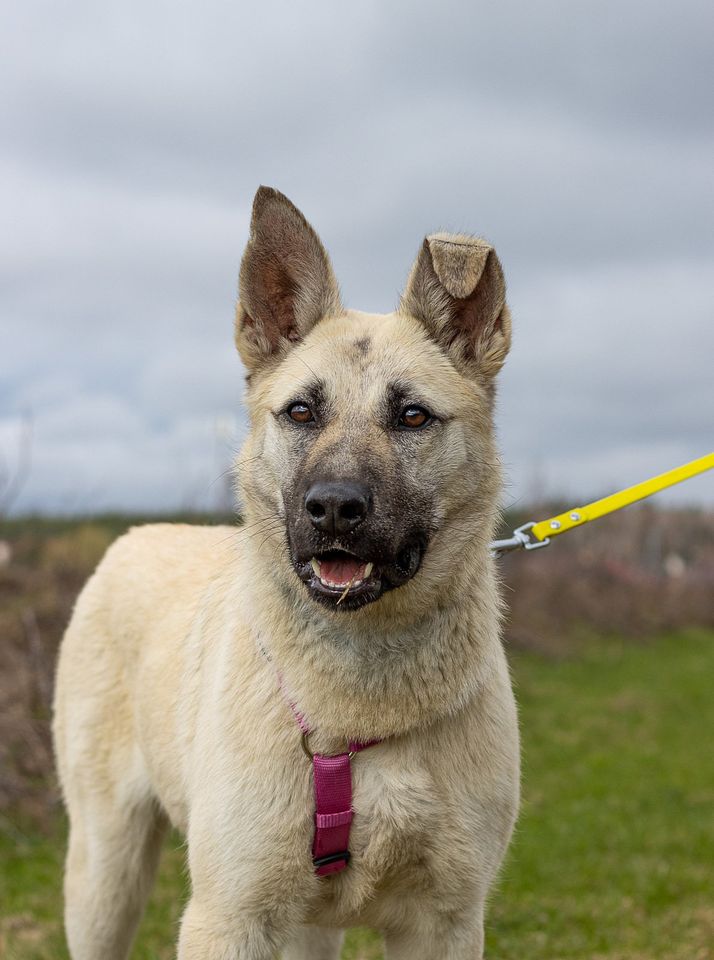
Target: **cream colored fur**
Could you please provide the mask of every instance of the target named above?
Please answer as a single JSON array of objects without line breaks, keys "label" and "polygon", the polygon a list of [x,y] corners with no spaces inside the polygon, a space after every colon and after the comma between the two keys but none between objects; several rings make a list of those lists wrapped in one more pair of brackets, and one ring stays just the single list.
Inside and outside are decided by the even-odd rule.
[{"label": "cream colored fur", "polygon": [[[488,554],[498,495],[498,468],[490,420],[490,387],[486,377],[467,375],[452,362],[421,321],[404,312],[379,316],[341,310],[334,298],[335,311],[273,360],[255,361],[248,399],[253,427],[239,462],[246,521],[241,528],[158,525],[136,528],[113,544],[78,601],[60,653],[54,728],[58,765],[71,825],[65,884],[67,935],[73,960],[125,960],[152,878],[165,825],[171,821],[187,838],[192,893],[182,920],[178,946],[179,960],[337,960],[343,928],[366,924],[384,932],[389,960],[476,960],[482,956],[484,904],[511,835],[518,802],[518,742],[516,713],[498,627],[499,603],[493,563]],[[406,374],[449,413],[441,437],[424,446],[412,469],[437,489],[441,524],[414,579],[362,609],[346,613],[316,605],[296,576],[285,548],[282,489],[295,460],[273,414],[308,374],[317,369],[340,404],[335,420],[310,453],[343,461],[394,456],[373,420],[385,381]],[[310,859],[314,806],[311,767],[300,747],[300,734],[276,680],[279,667],[289,692],[316,730],[313,746],[325,752],[343,751],[346,738],[385,738],[353,760],[354,810],[350,868],[329,878],[315,877]],[[354,349],[355,338],[370,342],[370,363]]]}]

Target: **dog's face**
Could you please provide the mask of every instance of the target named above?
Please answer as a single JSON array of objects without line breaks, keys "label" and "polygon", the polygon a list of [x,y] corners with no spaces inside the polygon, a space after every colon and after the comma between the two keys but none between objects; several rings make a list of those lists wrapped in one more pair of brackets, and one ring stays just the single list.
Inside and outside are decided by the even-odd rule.
[{"label": "dog's face", "polygon": [[427,240],[414,266],[398,312],[386,315],[371,315],[343,309],[327,254],[303,216],[279,193],[261,188],[255,200],[251,237],[242,264],[236,341],[249,372],[252,433],[242,457],[241,477],[249,523],[266,524],[269,537],[279,532],[297,585],[317,601],[339,610],[355,610],[410,582],[431,559],[431,581],[448,575],[448,565],[460,562],[452,553],[474,512],[492,519],[497,475],[491,425],[492,379],[505,357],[511,334],[501,267],[490,247],[474,238],[437,235]]}]

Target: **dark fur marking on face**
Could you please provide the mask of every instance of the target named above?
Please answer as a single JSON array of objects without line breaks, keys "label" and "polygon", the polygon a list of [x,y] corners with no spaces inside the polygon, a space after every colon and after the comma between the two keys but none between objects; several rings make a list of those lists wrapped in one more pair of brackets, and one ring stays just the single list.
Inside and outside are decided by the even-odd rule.
[{"label": "dark fur marking on face", "polygon": [[385,420],[388,425],[392,426],[396,424],[402,411],[407,403],[414,401],[414,391],[409,383],[401,381],[389,385],[386,392],[385,413]]},{"label": "dark fur marking on face", "polygon": [[357,353],[364,357],[366,357],[369,351],[371,344],[371,339],[366,335],[355,340],[353,344],[356,349]]},{"label": "dark fur marking on face", "polygon": [[277,410],[273,411],[275,417],[280,418],[287,413],[288,409],[295,403],[304,403],[310,408],[316,421],[325,421],[329,410],[329,403],[327,399],[324,382],[320,380],[312,380],[296,388],[292,396]]},{"label": "dark fur marking on face", "polygon": [[425,408],[435,419],[446,421],[450,418],[441,414],[434,408],[434,404],[420,396],[420,391],[412,384],[407,381],[397,381],[388,386],[385,399],[385,421],[390,426],[395,426],[403,410],[408,406],[416,406]]},{"label": "dark fur marking on face", "polygon": [[[404,584],[417,574],[435,527],[432,496],[419,482],[415,484],[396,459],[388,464],[365,448],[353,446],[354,459],[351,465],[330,462],[323,457],[298,469],[283,490],[290,556],[297,575],[306,586],[313,600],[342,611],[353,610],[379,599],[383,594]],[[363,521],[349,531],[336,533],[315,525],[305,507],[306,495],[315,481],[355,480],[368,489],[370,506]],[[373,565],[372,575],[338,606],[339,591],[330,590],[321,583],[312,561],[336,552],[349,554]]]}]

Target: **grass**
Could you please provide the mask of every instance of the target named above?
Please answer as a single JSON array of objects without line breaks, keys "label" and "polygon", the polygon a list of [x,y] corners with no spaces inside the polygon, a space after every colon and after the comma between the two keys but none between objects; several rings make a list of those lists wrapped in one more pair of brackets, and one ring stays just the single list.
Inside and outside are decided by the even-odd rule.
[{"label": "grass", "polygon": [[[554,660],[528,654],[513,656],[513,671],[521,707],[524,762],[524,802],[519,827],[498,887],[493,893],[487,924],[487,957],[500,960],[714,960],[714,773],[711,750],[714,707],[710,686],[714,668],[714,636],[692,630],[638,645],[603,640],[579,651],[577,657]],[[8,824],[0,832],[0,957],[16,960],[66,960],[61,932],[61,839],[21,833]],[[165,854],[158,883],[134,953],[135,960],[168,960],[172,955],[185,887],[181,845],[176,838]],[[344,960],[381,960],[379,939],[367,931],[352,931],[344,951]]]}]

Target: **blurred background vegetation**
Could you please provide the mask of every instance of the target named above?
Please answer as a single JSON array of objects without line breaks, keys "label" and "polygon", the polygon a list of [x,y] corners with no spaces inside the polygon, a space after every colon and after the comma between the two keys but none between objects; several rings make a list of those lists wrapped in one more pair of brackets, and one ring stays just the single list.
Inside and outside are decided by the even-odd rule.
[{"label": "blurred background vegetation", "polygon": [[[658,509],[647,503],[572,533],[537,554],[508,556],[501,561],[509,613],[504,633],[521,709],[524,744],[524,803],[519,828],[489,913],[487,957],[505,959],[707,960],[714,957],[714,765],[708,740],[714,719],[710,682],[714,667],[714,513],[701,509]],[[55,654],[77,593],[110,542],[130,526],[152,518],[111,515],[82,519],[14,518],[0,525],[0,957],[29,960],[67,957],[61,934],[61,871],[65,826],[53,770],[49,729]],[[134,955],[143,960],[171,958],[186,885],[181,839],[174,836],[166,851],[159,882]],[[371,960],[382,957],[379,939],[367,930],[351,933],[343,956]],[[549,515],[565,505],[550,502],[504,518],[504,533],[523,520]],[[186,515],[169,518],[189,522],[237,522],[231,517]]]}]

